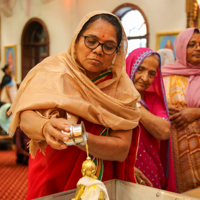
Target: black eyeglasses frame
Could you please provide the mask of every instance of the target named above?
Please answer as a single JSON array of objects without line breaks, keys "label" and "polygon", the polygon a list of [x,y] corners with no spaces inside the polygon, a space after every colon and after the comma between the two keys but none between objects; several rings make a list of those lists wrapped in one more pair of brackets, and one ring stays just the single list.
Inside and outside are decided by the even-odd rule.
[{"label": "black eyeglasses frame", "polygon": [[[115,53],[116,52],[118,52],[119,48],[119,46],[115,47],[117,46],[113,45],[116,49],[115,50],[113,53],[109,54],[105,52],[104,51],[103,45],[106,43],[102,43],[100,42],[96,39],[90,36],[86,36],[82,34],[80,35],[84,37],[84,42],[85,46],[91,49],[95,49],[100,45],[101,45],[103,53],[108,54],[106,55],[111,55]],[[87,40],[85,39],[89,37],[90,38],[92,38],[98,42],[99,44],[94,48],[88,47],[85,42]]]}]

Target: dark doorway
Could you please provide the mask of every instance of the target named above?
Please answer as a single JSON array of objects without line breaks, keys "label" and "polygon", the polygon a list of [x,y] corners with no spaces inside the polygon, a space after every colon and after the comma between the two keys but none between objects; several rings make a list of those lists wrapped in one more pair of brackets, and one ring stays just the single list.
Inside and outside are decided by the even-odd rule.
[{"label": "dark doorway", "polygon": [[49,56],[49,35],[46,26],[43,21],[37,18],[31,18],[26,24],[23,30],[21,41],[22,48],[21,48],[22,72],[22,81],[29,71],[31,69],[45,58]]}]

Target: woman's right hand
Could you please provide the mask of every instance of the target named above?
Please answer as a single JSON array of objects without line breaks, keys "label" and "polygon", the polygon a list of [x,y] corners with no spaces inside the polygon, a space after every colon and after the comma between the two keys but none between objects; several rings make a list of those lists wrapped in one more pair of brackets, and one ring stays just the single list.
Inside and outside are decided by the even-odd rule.
[{"label": "woman's right hand", "polygon": [[169,114],[170,116],[180,111],[181,107],[180,105],[174,105],[168,104]]},{"label": "woman's right hand", "polygon": [[51,118],[50,120],[46,122],[42,130],[41,129],[43,136],[44,136],[47,143],[49,145],[54,149],[60,150],[68,148],[66,144],[61,141],[63,141],[67,142],[69,139],[69,137],[61,132],[61,130],[65,131],[66,132],[70,132],[70,130],[68,126],[70,124],[67,119],[61,118]]}]

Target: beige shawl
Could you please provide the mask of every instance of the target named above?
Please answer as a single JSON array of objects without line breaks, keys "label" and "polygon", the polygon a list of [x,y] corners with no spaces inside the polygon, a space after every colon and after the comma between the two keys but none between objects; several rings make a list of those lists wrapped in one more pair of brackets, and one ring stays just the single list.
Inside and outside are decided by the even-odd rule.
[{"label": "beige shawl", "polygon": [[105,81],[96,86],[85,74],[84,70],[79,66],[74,57],[75,43],[77,36],[84,24],[94,15],[105,13],[112,14],[105,11],[99,11],[88,14],[80,23],[72,39],[68,52],[62,52],[56,55],[50,56],[34,67],[27,75],[21,84],[15,99],[9,112],[12,113],[12,120],[9,128],[9,132],[12,136],[20,122],[20,113],[26,110],[33,110],[47,118],[51,118],[50,114],[52,110],[65,113],[66,119],[70,114],[71,123],[76,124],[79,116],[93,123],[102,125],[110,128],[114,130],[130,130],[137,126],[140,118],[140,112],[135,103],[141,98],[139,94],[134,87],[125,70],[125,58],[127,47],[127,41],[124,31],[120,50],[117,54],[114,65],[110,66],[113,74],[113,78]]}]

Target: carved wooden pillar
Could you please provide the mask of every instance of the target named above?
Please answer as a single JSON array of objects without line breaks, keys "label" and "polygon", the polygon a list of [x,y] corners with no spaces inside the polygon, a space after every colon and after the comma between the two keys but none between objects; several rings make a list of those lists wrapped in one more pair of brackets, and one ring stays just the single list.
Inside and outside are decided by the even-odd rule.
[{"label": "carved wooden pillar", "polygon": [[187,21],[187,28],[194,27],[198,26],[198,11],[199,9],[197,0],[186,0],[186,5]]}]

